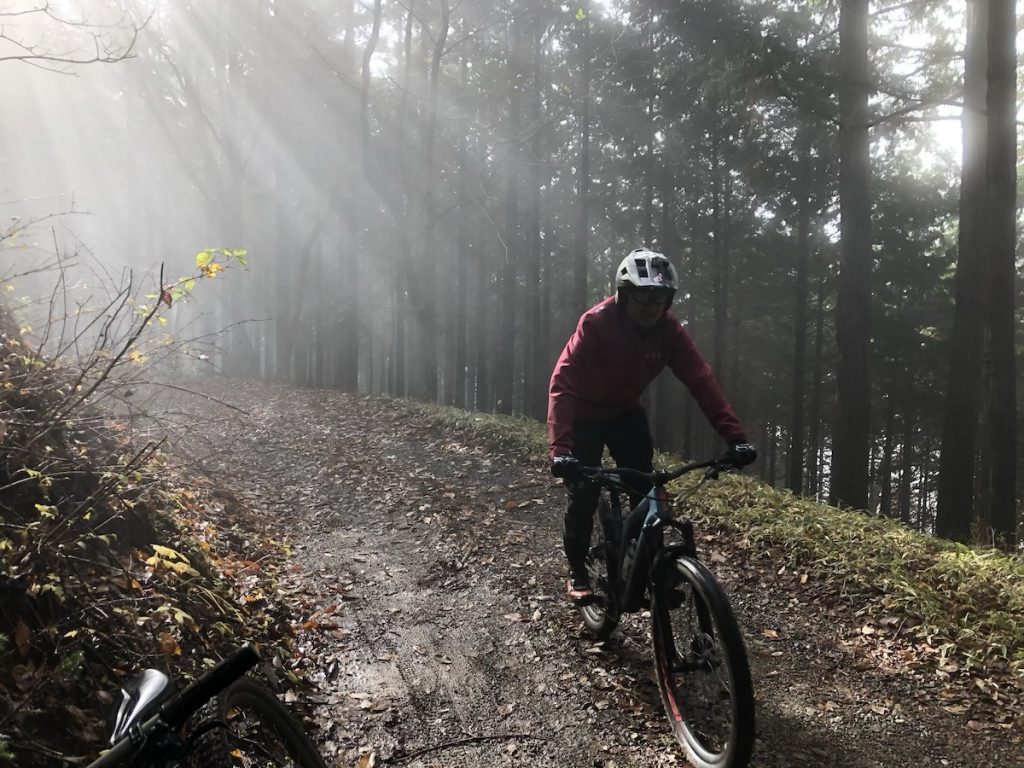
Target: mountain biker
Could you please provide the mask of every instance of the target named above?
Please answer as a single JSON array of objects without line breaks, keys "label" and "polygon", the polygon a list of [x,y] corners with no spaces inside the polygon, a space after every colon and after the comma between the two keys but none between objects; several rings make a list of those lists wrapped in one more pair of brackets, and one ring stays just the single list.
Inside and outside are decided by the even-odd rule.
[{"label": "mountain biker", "polygon": [[[757,454],[713,374],[678,318],[669,309],[678,286],[675,268],[663,254],[640,247],[627,254],[615,273],[616,293],[585,311],[559,357],[550,379],[547,423],[552,475],[563,479],[569,494],[564,519],[563,543],[569,567],[566,592],[574,602],[586,601],[593,596],[585,566],[599,491],[579,478],[579,466],[598,466],[606,445],[617,465],[652,472],[653,441],[645,413],[639,402],[640,395],[666,364],[685,385],[712,426],[729,445],[727,455],[738,467],[754,462]],[[635,507],[640,497],[630,499]]]}]

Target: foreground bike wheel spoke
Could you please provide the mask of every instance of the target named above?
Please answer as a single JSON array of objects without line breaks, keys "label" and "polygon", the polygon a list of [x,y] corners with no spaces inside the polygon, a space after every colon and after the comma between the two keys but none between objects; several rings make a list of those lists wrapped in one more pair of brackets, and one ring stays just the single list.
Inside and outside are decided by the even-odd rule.
[{"label": "foreground bike wheel spoke", "polygon": [[655,598],[652,616],[658,682],[666,712],[675,735],[691,763],[698,768],[741,768],[748,764],[754,736],[754,716],[752,686],[742,639],[724,593],[704,566],[691,558],[680,557],[664,563],[656,581]]}]

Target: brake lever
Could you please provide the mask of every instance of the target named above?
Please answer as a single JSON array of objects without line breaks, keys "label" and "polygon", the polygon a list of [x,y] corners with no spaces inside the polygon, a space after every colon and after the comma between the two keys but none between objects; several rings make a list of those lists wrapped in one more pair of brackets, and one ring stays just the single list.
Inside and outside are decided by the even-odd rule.
[{"label": "brake lever", "polygon": [[705,479],[714,480],[718,480],[722,472],[731,472],[740,470],[735,463],[727,459],[722,459],[707,468],[704,474]]}]

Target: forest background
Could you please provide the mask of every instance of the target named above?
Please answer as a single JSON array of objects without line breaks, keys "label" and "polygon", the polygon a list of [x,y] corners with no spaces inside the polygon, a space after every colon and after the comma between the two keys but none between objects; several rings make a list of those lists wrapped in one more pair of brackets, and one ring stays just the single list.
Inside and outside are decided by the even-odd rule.
[{"label": "forest background", "polygon": [[[125,287],[153,283],[137,300],[144,317],[170,281],[195,269],[195,253],[214,246],[246,251],[248,270],[235,270],[193,306],[175,301],[161,332],[139,342],[133,363],[174,344],[177,375],[206,371],[416,398],[544,419],[547,376],[581,311],[610,292],[611,271],[627,251],[642,244],[667,253],[681,273],[676,309],[712,365],[762,453],[761,477],[775,485],[900,519],[916,529],[1014,548],[1020,491],[1015,330],[1020,286],[1016,247],[1016,6],[1011,2],[629,2],[461,2],[285,3],[224,1],[193,6],[166,2],[27,5],[2,10],[0,200],[7,223],[0,231],[7,299],[23,314],[23,337],[37,345],[55,344],[54,319],[76,327]],[[717,450],[715,439],[677,381],[663,376],[646,402],[660,447],[696,457]]]}]

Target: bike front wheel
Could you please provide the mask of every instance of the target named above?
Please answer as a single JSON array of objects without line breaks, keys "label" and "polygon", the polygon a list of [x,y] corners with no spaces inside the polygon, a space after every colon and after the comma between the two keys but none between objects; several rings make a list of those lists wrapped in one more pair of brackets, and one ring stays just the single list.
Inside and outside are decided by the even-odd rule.
[{"label": "bike front wheel", "polygon": [[597,519],[592,536],[592,543],[586,559],[586,569],[594,595],[593,600],[578,607],[586,627],[599,638],[606,638],[613,632],[619,621],[619,612],[615,588],[617,569],[614,561],[617,552],[613,527],[615,523],[607,499],[602,496],[598,504]]},{"label": "bike front wheel", "polygon": [[242,677],[201,710],[194,733],[191,758],[193,768],[327,768],[317,748],[301,726],[274,694],[251,678]]},{"label": "bike front wheel", "polygon": [[754,737],[754,707],[752,683],[742,637],[725,594],[706,567],[691,557],[677,556],[663,561],[655,575],[652,610],[652,629],[658,682],[664,707],[674,734],[692,764],[697,768],[746,768],[751,755]]}]

